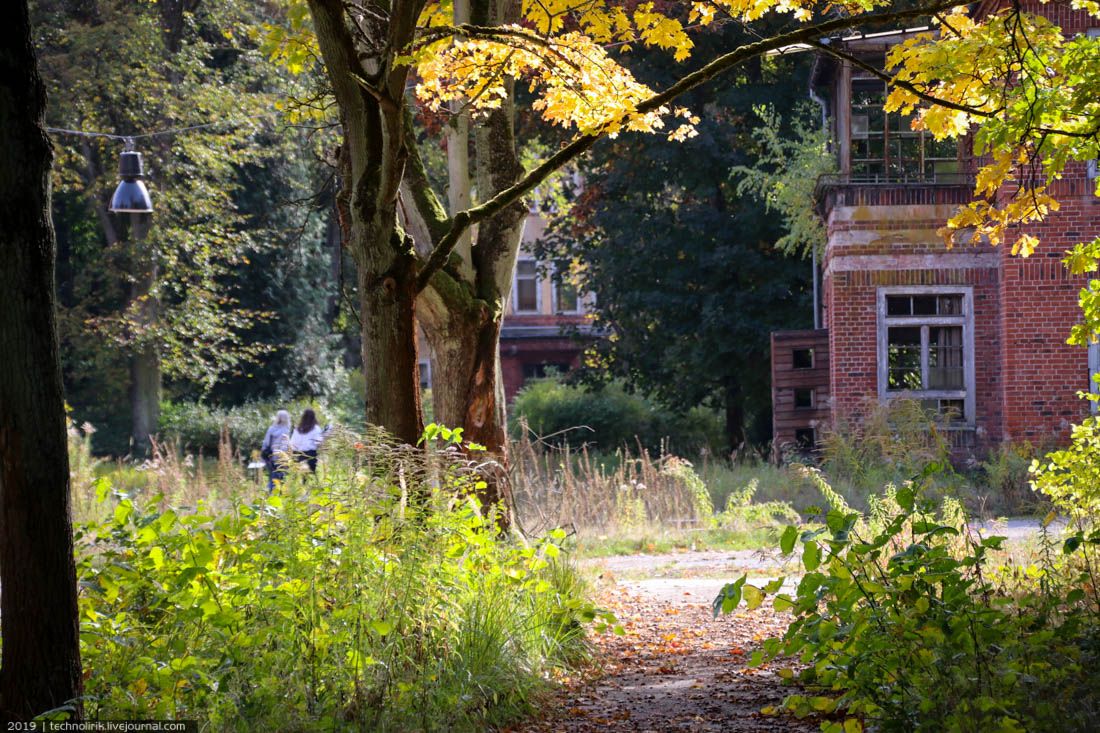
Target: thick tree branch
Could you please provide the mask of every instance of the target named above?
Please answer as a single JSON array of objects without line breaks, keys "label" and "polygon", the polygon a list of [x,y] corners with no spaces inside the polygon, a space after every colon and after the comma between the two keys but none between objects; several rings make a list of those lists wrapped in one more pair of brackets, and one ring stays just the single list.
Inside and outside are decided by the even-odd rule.
[{"label": "thick tree branch", "polygon": [[[682,95],[706,83],[743,62],[792,44],[809,42],[856,25],[892,22],[909,18],[925,16],[967,4],[962,0],[944,0],[927,6],[892,12],[871,14],[860,18],[837,18],[742,46],[711,61],[638,105],[635,112],[643,114],[657,110]],[[577,137],[528,173],[514,185],[480,205],[452,216],[450,229],[439,241],[418,275],[417,286],[420,291],[427,285],[433,274],[445,264],[463,232],[469,227],[490,217],[527,194],[560,168],[584,153],[607,133],[600,131]]]},{"label": "thick tree branch", "polygon": [[420,154],[411,112],[406,106],[406,125],[405,132],[408,155],[405,172],[405,181],[408,185],[408,191],[412,197],[414,206],[425,223],[433,243],[440,241],[447,234],[450,224],[445,207],[433,188],[428,177],[426,168]]},{"label": "thick tree branch", "polygon": [[369,79],[369,75],[360,62],[356,51],[354,39],[344,19],[343,7],[339,0],[309,0],[310,10],[315,24],[322,56],[326,66],[330,71],[329,77],[333,87],[333,93],[342,109],[346,109],[350,106],[357,109],[360,105],[359,98],[362,88],[361,79]]}]

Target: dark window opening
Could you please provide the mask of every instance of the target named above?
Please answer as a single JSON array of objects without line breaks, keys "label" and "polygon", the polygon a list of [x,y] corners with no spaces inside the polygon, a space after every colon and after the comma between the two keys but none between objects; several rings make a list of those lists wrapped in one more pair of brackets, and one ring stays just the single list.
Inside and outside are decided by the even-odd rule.
[{"label": "dark window opening", "polygon": [[814,351],[811,347],[804,349],[794,349],[792,355],[793,369],[812,369],[814,366]]},{"label": "dark window opening", "polygon": [[574,313],[580,310],[580,304],[578,291],[572,283],[565,281],[560,281],[555,283],[555,288],[556,310],[561,313]]},{"label": "dark window opening", "polygon": [[888,329],[888,390],[923,390],[923,383],[921,369],[921,326],[913,327],[892,327]]},{"label": "dark window opening", "polygon": [[964,405],[964,400],[960,399],[924,399],[919,402],[924,411],[934,418],[943,418],[949,423],[963,420],[965,410]]},{"label": "dark window opening", "polygon": [[802,409],[810,408],[814,407],[814,388],[796,388],[794,391],[794,404],[795,408]]},{"label": "dark window opening", "polygon": [[803,450],[811,450],[816,446],[815,428],[801,428],[795,430],[795,443],[798,449]]},{"label": "dark window opening", "polygon": [[519,260],[516,267],[515,284],[515,311],[520,312],[538,312],[538,282],[537,263],[533,260]]},{"label": "dark window opening", "polygon": [[953,316],[962,314],[962,295],[954,294],[950,295],[891,295],[886,297],[886,310],[888,316]]}]

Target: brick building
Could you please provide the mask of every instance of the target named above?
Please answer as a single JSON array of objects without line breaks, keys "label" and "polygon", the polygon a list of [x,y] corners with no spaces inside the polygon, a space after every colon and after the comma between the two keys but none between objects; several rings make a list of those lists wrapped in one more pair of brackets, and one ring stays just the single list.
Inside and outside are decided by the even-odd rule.
[{"label": "brick building", "polygon": [[[526,380],[543,376],[551,369],[564,373],[578,366],[584,346],[582,338],[594,335],[586,311],[593,303],[594,295],[581,293],[546,266],[540,267],[540,263],[523,247],[516,265],[511,296],[505,313],[500,340],[501,366],[506,398],[510,402]],[[546,223],[538,214],[531,214],[527,219],[523,236],[524,244],[533,243],[543,235]]]},{"label": "brick building", "polygon": [[[818,182],[818,208],[827,225],[827,241],[822,259],[821,330],[772,336],[774,445],[814,443],[823,424],[840,419],[857,419],[871,404],[902,396],[919,400],[929,410],[943,416],[958,452],[980,453],[1000,442],[1065,440],[1069,426],[1087,414],[1089,407],[1077,394],[1090,388],[1091,360],[1087,349],[1065,344],[1071,326],[1081,319],[1077,299],[1086,279],[1070,276],[1060,260],[1071,245],[1100,236],[1100,199],[1094,196],[1096,165],[1073,165],[1051,191],[1063,204],[1059,211],[1027,230],[1041,239],[1041,247],[1028,258],[1012,257],[1008,247],[962,245],[947,249],[937,232],[960,205],[972,200],[975,163],[968,154],[967,141],[939,141],[911,129],[908,119],[884,112],[885,83],[856,66],[819,57],[811,83],[826,107],[840,172]],[[835,39],[850,54],[881,68],[886,51],[914,31],[902,31]],[[1024,0],[1025,9],[1050,16],[1067,34],[1096,33],[1097,21],[1065,7]]]}]

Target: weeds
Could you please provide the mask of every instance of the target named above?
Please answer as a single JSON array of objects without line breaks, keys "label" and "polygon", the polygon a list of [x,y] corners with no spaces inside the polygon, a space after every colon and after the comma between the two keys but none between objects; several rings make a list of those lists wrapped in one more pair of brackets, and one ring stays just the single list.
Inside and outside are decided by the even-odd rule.
[{"label": "weeds", "polygon": [[1016,566],[1001,553],[1004,537],[984,537],[972,530],[960,501],[948,497],[938,505],[925,497],[939,467],[931,466],[913,483],[891,488],[873,501],[868,515],[852,512],[818,472],[810,472],[830,508],[819,516],[820,524],[802,530],[791,524],[779,540],[784,555],[800,554],[804,573],[794,594],[781,593],[782,579],[759,589],[746,584],[744,577],[726,586],[715,601],[715,613],[732,611],[743,600],[753,609],[774,593],[774,609],[793,613],[793,620],[783,637],[766,640],[752,660],[755,665],[784,656],[795,662],[779,676],[798,680],[807,692],[787,696],[783,706],[797,715],[827,716],[821,728],[830,733],[857,731],[981,731],[1096,730],[1100,722],[1100,686],[1093,671],[1098,658],[1096,582],[1089,569],[1095,566],[1100,534],[1080,532],[1067,538],[1059,551],[1044,521],[1036,562]]},{"label": "weeds", "polygon": [[[581,625],[602,615],[583,599],[583,587],[559,548],[564,531],[529,544],[505,541],[496,534],[494,510],[479,506],[471,496],[479,476],[447,446],[424,453],[391,444],[377,433],[364,437],[344,433],[332,437],[317,477],[293,470],[271,496],[233,489],[227,477],[204,497],[188,483],[195,475],[168,450],[154,459],[156,480],[140,498],[112,492],[104,479],[95,480],[99,509],[77,530],[80,607],[87,714],[99,718],[195,718],[213,730],[478,730],[500,724],[529,710],[551,671],[585,654]],[[194,504],[186,510],[156,490],[163,488]]]}]

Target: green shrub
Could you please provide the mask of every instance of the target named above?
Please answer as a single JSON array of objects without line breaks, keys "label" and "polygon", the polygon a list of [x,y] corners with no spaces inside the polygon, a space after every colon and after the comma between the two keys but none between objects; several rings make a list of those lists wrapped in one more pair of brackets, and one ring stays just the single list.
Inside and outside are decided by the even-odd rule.
[{"label": "green shrub", "polygon": [[291,402],[279,403],[253,403],[232,407],[219,407],[187,402],[176,403],[166,402],[161,404],[159,435],[162,441],[175,443],[180,450],[196,453],[200,451],[207,455],[217,454],[223,428],[227,430],[234,447],[245,453],[259,449],[265,434],[279,408],[290,411],[292,422],[296,422],[305,408],[315,409],[320,424],[343,424],[353,426],[359,425],[362,419],[360,415],[349,415],[338,409],[301,399]]},{"label": "green shrub", "polygon": [[1042,501],[1030,488],[1030,468],[1037,451],[1028,443],[998,445],[979,465],[980,471],[974,478],[976,496],[984,507],[999,515],[1032,514]]},{"label": "green shrub", "polygon": [[1062,450],[1051,452],[1043,460],[1035,459],[1029,469],[1034,476],[1034,488],[1054,502],[1055,506],[1075,521],[1093,523],[1100,514],[1100,422],[1094,417],[1088,417],[1079,425],[1073,426],[1070,446]]},{"label": "green shrub", "polygon": [[717,507],[728,507],[732,501],[736,505],[740,504],[741,498],[748,487],[753,484],[752,501],[757,502],[779,502],[788,504],[798,511],[819,502],[819,494],[809,482],[790,470],[790,466],[778,466],[754,457],[747,457],[735,461],[713,460],[707,461],[701,468],[700,473],[710,493],[713,505]]},{"label": "green shrub", "polygon": [[682,455],[697,453],[701,448],[721,453],[724,439],[721,420],[715,411],[699,407],[679,415],[638,394],[627,392],[621,383],[615,381],[598,389],[568,384],[555,375],[546,378],[529,381],[517,395],[511,410],[511,432],[516,438],[523,432],[523,422],[537,435],[554,443],[589,444],[608,452],[624,446],[635,450],[638,445],[654,453],[660,452],[664,443],[667,450]]},{"label": "green shrub", "polygon": [[208,730],[483,730],[526,711],[550,670],[583,653],[581,624],[600,615],[581,598],[579,580],[559,552],[562,531],[528,546],[498,537],[493,511],[485,513],[471,497],[478,475],[448,452],[421,453],[383,440],[340,434],[329,439],[316,477],[294,470],[270,497],[253,488],[253,499],[202,500],[192,513],[167,506],[159,496],[140,502],[98,486],[107,519],[82,525],[77,532],[81,630],[87,713],[91,718],[198,718]]},{"label": "green shrub", "polygon": [[886,484],[898,485],[920,474],[925,466],[935,463],[943,468],[931,478],[935,485],[929,489],[939,494],[957,495],[965,490],[965,481],[950,466],[950,447],[945,426],[927,413],[917,401],[906,399],[895,399],[886,404],[869,403],[861,419],[853,422],[840,420],[824,433],[821,446],[820,466],[838,492],[844,495],[853,506],[862,509],[868,507],[868,500]]},{"label": "green shrub", "polygon": [[1087,571],[1097,560],[1093,536],[1068,539],[1064,549],[1092,555],[1060,558],[1048,533],[1041,536],[1041,563],[1025,568],[1001,564],[995,559],[1004,537],[980,537],[969,528],[960,503],[947,499],[937,514],[933,502],[919,498],[934,474],[928,471],[919,491],[909,484],[875,499],[868,517],[852,511],[817,473],[812,477],[823,486],[829,510],[821,514],[819,528],[787,527],[779,543],[783,554],[800,554],[805,571],[794,594],[780,593],[781,580],[760,589],[747,585],[744,578],[726,586],[715,601],[715,613],[732,611],[743,600],[753,609],[772,593],[775,610],[792,612],[793,620],[783,637],[767,640],[751,660],[756,664],[782,656],[797,660],[796,669],[781,670],[781,676],[801,682],[804,691],[787,697],[783,705],[798,715],[825,715],[822,730],[835,733],[872,729],[880,731],[1093,731],[1100,727],[1100,679],[1093,670],[1100,659],[1096,590]]},{"label": "green shrub", "polygon": [[759,481],[754,477],[743,489],[733,491],[728,494],[725,509],[717,516],[717,523],[721,526],[766,526],[781,520],[798,523],[802,518],[787,501],[776,501],[754,502],[754,498],[759,486]]}]

